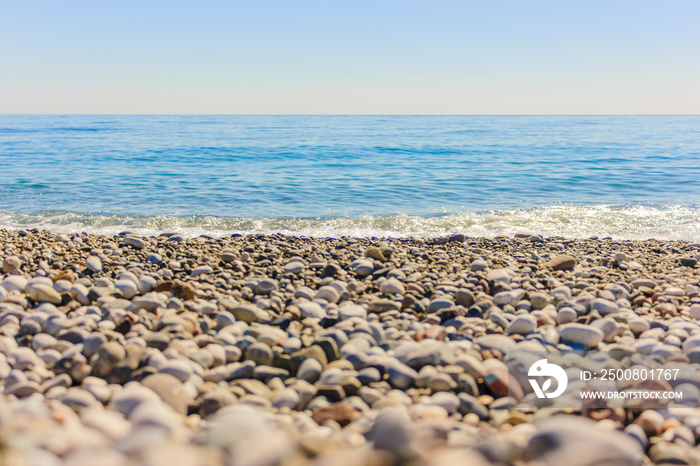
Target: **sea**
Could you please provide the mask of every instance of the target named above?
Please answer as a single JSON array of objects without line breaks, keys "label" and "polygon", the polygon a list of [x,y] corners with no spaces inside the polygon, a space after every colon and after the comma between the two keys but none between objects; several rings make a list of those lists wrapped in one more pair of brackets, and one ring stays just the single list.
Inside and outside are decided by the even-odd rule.
[{"label": "sea", "polygon": [[179,233],[186,236],[273,233],[319,237],[433,237],[456,233],[487,237],[525,233],[572,238],[660,239],[700,242],[700,116],[373,116],[95,115],[0,115],[0,228],[115,234],[126,230],[142,234]]}]

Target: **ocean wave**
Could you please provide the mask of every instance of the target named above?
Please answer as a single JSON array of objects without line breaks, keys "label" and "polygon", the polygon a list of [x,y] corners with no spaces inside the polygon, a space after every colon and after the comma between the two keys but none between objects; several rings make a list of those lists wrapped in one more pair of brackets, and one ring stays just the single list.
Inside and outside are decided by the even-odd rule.
[{"label": "ocean wave", "polygon": [[435,237],[459,232],[474,237],[512,236],[517,233],[527,233],[574,238],[585,238],[594,236],[636,240],[655,239],[696,241],[700,240],[700,205],[668,205],[662,206],[624,205],[567,206],[557,205],[540,208],[461,213],[426,217],[413,215],[295,218],[261,218],[194,216],[139,216],[100,215],[65,212],[44,212],[40,213],[0,212],[0,229],[44,229],[56,232],[84,232],[111,235],[126,231],[147,235],[171,232],[190,237],[206,234],[212,236],[227,236],[234,233],[249,234],[267,234],[280,233],[290,235],[318,237],[337,237],[344,236],[367,237]]}]

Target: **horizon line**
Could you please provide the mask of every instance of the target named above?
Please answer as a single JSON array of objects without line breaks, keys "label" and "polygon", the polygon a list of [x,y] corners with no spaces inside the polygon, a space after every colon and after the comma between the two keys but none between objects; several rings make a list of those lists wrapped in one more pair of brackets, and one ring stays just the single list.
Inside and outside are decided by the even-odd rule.
[{"label": "horizon line", "polygon": [[700,116],[700,113],[597,113],[502,113],[500,114],[494,113],[394,113],[0,113],[0,116]]}]

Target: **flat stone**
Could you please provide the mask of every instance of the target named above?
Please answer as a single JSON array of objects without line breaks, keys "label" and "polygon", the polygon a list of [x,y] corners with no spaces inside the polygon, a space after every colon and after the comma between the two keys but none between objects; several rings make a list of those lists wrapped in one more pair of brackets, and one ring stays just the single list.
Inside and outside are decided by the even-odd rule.
[{"label": "flat stone", "polygon": [[644,452],[640,444],[623,433],[614,430],[598,428],[593,421],[575,416],[558,415],[547,419],[537,425],[538,431],[530,440],[523,454],[523,459],[527,462],[556,465],[561,464],[600,465],[604,464],[626,466],[638,466],[644,464]]},{"label": "flat stone", "polygon": [[149,253],[146,260],[151,263],[158,264],[160,264],[163,260],[162,256],[160,254],[156,253]]},{"label": "flat stone", "polygon": [[194,268],[191,273],[192,277],[198,277],[198,276],[211,274],[213,271],[212,267],[205,265],[201,265]]},{"label": "flat stone", "polygon": [[321,425],[327,421],[333,421],[337,423],[342,427],[346,426],[360,416],[360,414],[354,406],[346,402],[340,402],[325,406],[320,406],[313,409],[312,418],[317,424]]},{"label": "flat stone", "polygon": [[131,299],[138,294],[139,290],[137,284],[130,280],[125,279],[121,279],[114,282],[114,287],[121,292],[125,299]]},{"label": "flat stone", "polygon": [[136,249],[143,249],[146,245],[145,241],[139,238],[129,236],[125,236],[123,240],[123,244],[127,246],[130,246]]},{"label": "flat stone", "polygon": [[242,304],[244,305],[239,305],[230,310],[231,312],[236,319],[243,321],[247,323],[259,322],[269,322],[269,316],[262,310],[256,306],[252,304]]},{"label": "flat stone", "polygon": [[382,293],[391,295],[394,294],[405,294],[405,285],[395,278],[389,278],[380,285],[380,290]]},{"label": "flat stone", "polygon": [[559,327],[559,334],[562,340],[568,342],[581,344],[589,348],[597,347],[596,346],[603,341],[603,333],[600,329],[593,327],[577,323],[569,323]]},{"label": "flat stone", "polygon": [[19,271],[22,265],[22,261],[16,256],[8,256],[3,262],[3,273],[8,274],[13,274]]},{"label": "flat stone", "polygon": [[499,269],[494,269],[488,272],[486,279],[495,283],[503,283],[507,284],[511,282],[512,276],[512,271],[505,268]]},{"label": "flat stone", "polygon": [[603,332],[603,337],[604,341],[611,341],[613,337],[617,334],[618,327],[615,321],[609,317],[604,318],[595,320],[589,325],[599,329]]},{"label": "flat stone", "polygon": [[464,307],[468,308],[475,304],[475,298],[473,293],[469,290],[463,289],[459,289],[455,294],[455,303]]},{"label": "flat stone", "polygon": [[283,266],[283,268],[284,272],[289,273],[295,274],[303,272],[305,268],[305,264],[303,262],[297,261],[291,261]]},{"label": "flat stone", "polygon": [[267,366],[272,365],[274,355],[272,349],[266,343],[256,342],[247,348],[245,352],[246,356],[246,359],[250,360],[254,362],[259,366],[263,365]]},{"label": "flat stone", "polygon": [[8,291],[20,291],[20,292],[24,291],[26,286],[28,282],[24,277],[12,275],[4,279],[0,284],[0,285]]},{"label": "flat stone", "polygon": [[95,256],[89,256],[86,260],[86,268],[92,272],[97,273],[102,271],[103,266],[102,262],[99,257]]},{"label": "flat stone", "polygon": [[657,284],[654,280],[641,278],[642,279],[637,279],[632,281],[632,286],[635,288],[646,287],[651,289],[655,288]]},{"label": "flat stone", "polygon": [[558,311],[557,316],[557,324],[561,325],[573,322],[577,319],[578,315],[574,309],[570,307],[563,307]]},{"label": "flat stone", "polygon": [[700,348],[700,334],[696,334],[686,339],[682,345],[683,351],[687,353],[697,348]]},{"label": "flat stone", "polygon": [[392,407],[381,410],[375,418],[371,428],[367,435],[369,440],[373,442],[374,448],[378,450],[386,450],[392,452],[397,458],[411,451],[412,442],[411,429],[413,424],[404,406],[400,407]]},{"label": "flat stone", "polygon": [[567,301],[572,300],[572,293],[571,289],[567,286],[560,286],[553,289],[549,294],[556,299]]},{"label": "flat stone", "polygon": [[379,248],[373,247],[375,248],[370,248],[365,251],[364,256],[370,258],[377,260],[381,262],[385,262],[387,260],[386,259]]},{"label": "flat stone", "polygon": [[201,417],[205,419],[214,414],[224,407],[235,404],[236,400],[235,396],[227,390],[219,388],[210,391],[203,395],[199,405],[199,413]]},{"label": "flat stone", "polygon": [[329,402],[333,403],[341,401],[345,398],[346,394],[343,388],[340,384],[331,384],[325,385],[325,384],[317,387],[317,396],[321,396],[327,398]]},{"label": "flat stone", "polygon": [[688,314],[694,319],[696,320],[700,320],[700,304],[692,304],[688,310]]},{"label": "flat stone", "polygon": [[338,310],[338,314],[341,320],[344,320],[354,318],[359,318],[365,320],[367,319],[367,310],[363,307],[359,305],[351,303],[345,303],[340,306]]},{"label": "flat stone", "polygon": [[370,311],[376,313],[381,313],[393,311],[397,310],[401,307],[396,302],[390,299],[373,299],[368,305]]},{"label": "flat stone", "polygon": [[187,414],[188,401],[186,393],[179,379],[168,373],[161,372],[156,374],[150,375],[143,379],[141,384],[155,393],[176,412],[182,414]]},{"label": "flat stone", "polygon": [[73,410],[78,411],[97,405],[98,403],[97,399],[89,391],[76,387],[70,387],[61,398],[61,402],[67,406],[71,407]]},{"label": "flat stone", "polygon": [[374,265],[372,261],[368,260],[358,260],[353,262],[354,269],[358,276],[363,277],[370,275],[374,272]]},{"label": "flat stone", "polygon": [[516,342],[512,339],[505,335],[491,334],[493,335],[484,335],[476,338],[474,341],[482,350],[499,350],[502,354],[515,348]]},{"label": "flat stone", "polygon": [[61,304],[62,300],[61,296],[52,286],[44,284],[37,284],[31,286],[29,290],[29,296],[33,301],[38,302],[47,302],[52,304],[57,305]]},{"label": "flat stone", "polygon": [[272,401],[272,405],[276,408],[286,408],[295,409],[299,403],[300,399],[299,395],[293,388],[287,388],[274,394]]},{"label": "flat stone", "polygon": [[[440,373],[431,379],[428,383],[428,387],[433,393],[440,392],[446,392],[455,390],[457,388],[457,384],[452,378],[449,374]],[[455,396],[456,403],[455,410],[459,403]]]},{"label": "flat stone", "polygon": [[628,328],[634,333],[638,335],[650,329],[650,323],[640,318],[633,318],[628,323]]},{"label": "flat stone", "polygon": [[340,295],[338,291],[334,286],[327,285],[318,289],[315,296],[315,299],[323,299],[331,303],[336,303],[340,300]]},{"label": "flat stone", "polygon": [[457,411],[460,406],[460,400],[457,395],[446,391],[441,391],[432,395],[430,399],[431,404],[439,406],[445,409],[448,413],[453,414]]},{"label": "flat stone", "polygon": [[596,298],[591,305],[591,310],[597,311],[601,316],[605,316],[609,314],[613,314],[619,312],[619,307],[616,302],[605,299],[600,298]]},{"label": "flat stone", "polygon": [[303,317],[309,317],[314,318],[321,319],[327,316],[326,312],[323,309],[318,303],[314,302],[306,302],[302,303],[298,303],[298,307]]},{"label": "flat stone", "polygon": [[507,305],[511,305],[513,306],[519,302],[525,295],[525,291],[519,288],[513,290],[507,291],[503,291],[496,294],[493,298],[494,304],[501,306]]},{"label": "flat stone", "polygon": [[567,255],[559,255],[544,264],[547,267],[551,267],[554,271],[563,270],[567,270],[571,269],[576,265],[576,261],[574,257]]},{"label": "flat stone", "polygon": [[318,360],[311,358],[307,358],[302,362],[297,371],[297,378],[304,380],[310,383],[314,383],[319,377],[323,369],[323,365]]},{"label": "flat stone", "polygon": [[268,295],[272,292],[278,290],[278,284],[276,280],[266,278],[259,281],[255,288],[256,294],[263,295]]},{"label": "flat stone", "polygon": [[[135,408],[144,403],[158,402],[160,400],[158,395],[152,390],[142,385],[132,385],[113,396],[110,402],[110,407],[128,417],[135,409]],[[173,378],[178,384],[177,380]]]},{"label": "flat stone", "polygon": [[470,265],[470,269],[473,271],[482,271],[488,268],[488,263],[485,261],[481,259],[475,259]]},{"label": "flat stone", "polygon": [[405,390],[411,387],[415,382],[418,376],[417,372],[408,366],[397,361],[394,361],[387,369],[388,380],[392,386],[401,390]]},{"label": "flat stone", "polygon": [[440,297],[431,301],[426,312],[431,313],[435,313],[442,309],[448,308],[454,306],[454,302],[450,299],[446,297]]},{"label": "flat stone", "polygon": [[679,259],[680,264],[683,266],[690,267],[692,268],[696,266],[698,262],[697,259],[689,257],[684,257]]},{"label": "flat stone", "polygon": [[159,371],[161,373],[168,374],[174,377],[180,381],[185,382],[191,377],[193,373],[193,369],[191,365],[186,361],[178,359],[173,359],[175,360],[170,360],[161,367]]},{"label": "flat stone", "polygon": [[125,358],[126,354],[125,348],[115,341],[111,341],[106,343],[99,348],[91,360],[93,368],[93,375],[102,378],[107,378],[119,362]]},{"label": "flat stone", "polygon": [[537,320],[532,315],[526,314],[528,315],[520,315],[515,318],[509,325],[506,329],[506,333],[511,334],[515,334],[526,335],[531,333],[535,331],[537,327]]},{"label": "flat stone", "polygon": [[138,288],[141,293],[149,293],[153,291],[156,285],[156,281],[155,278],[148,276],[144,276],[139,279]]},{"label": "flat stone", "polygon": [[546,306],[550,301],[550,297],[547,293],[541,292],[535,292],[529,294],[529,300],[533,310],[540,310]]}]

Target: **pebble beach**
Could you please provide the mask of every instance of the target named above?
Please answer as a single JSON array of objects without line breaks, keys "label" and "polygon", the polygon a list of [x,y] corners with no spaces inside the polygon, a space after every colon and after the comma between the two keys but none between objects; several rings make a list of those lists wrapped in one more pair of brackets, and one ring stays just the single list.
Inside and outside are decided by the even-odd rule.
[{"label": "pebble beach", "polygon": [[[271,235],[187,238],[174,233],[148,237],[124,232],[115,236],[57,234],[41,230],[1,230],[2,274],[0,299],[0,464],[7,465],[347,465],[442,464],[623,465],[700,463],[700,244],[678,241],[621,241],[608,238],[572,239],[523,234],[512,237],[474,238],[459,234],[431,239],[317,238]],[[679,380],[657,382],[684,396],[657,409],[608,408],[520,409],[533,390],[508,375],[504,355],[519,348],[553,353],[592,348],[609,355],[619,367],[629,367],[636,355],[661,358],[684,369]]]}]

